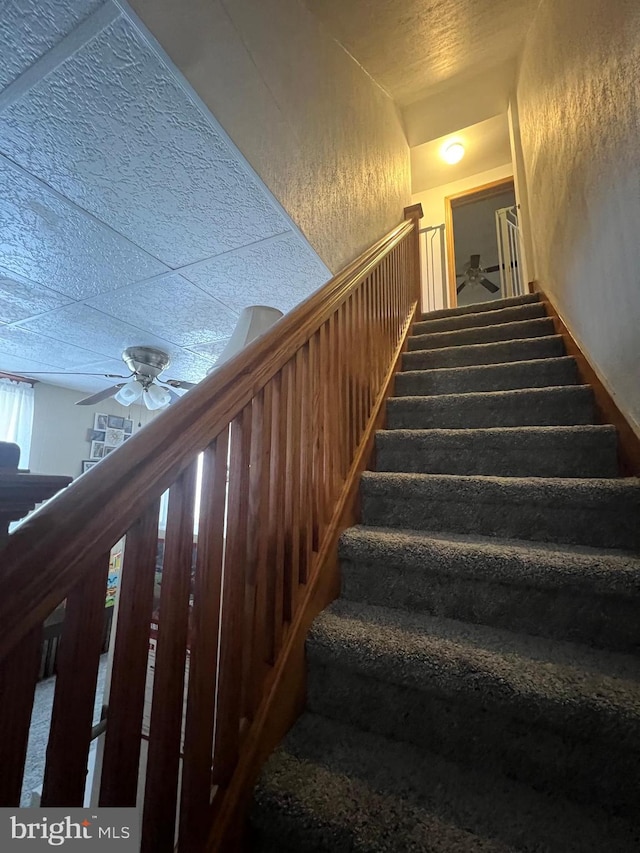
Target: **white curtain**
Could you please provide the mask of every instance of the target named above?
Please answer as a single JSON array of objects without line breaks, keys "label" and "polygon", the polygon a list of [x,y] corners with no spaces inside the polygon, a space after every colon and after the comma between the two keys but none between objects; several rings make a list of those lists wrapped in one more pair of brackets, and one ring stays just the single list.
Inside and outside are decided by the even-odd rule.
[{"label": "white curtain", "polygon": [[34,390],[31,384],[0,378],[0,440],[16,443],[20,448],[21,452],[19,464],[21,468],[28,468],[32,433],[34,405]]}]

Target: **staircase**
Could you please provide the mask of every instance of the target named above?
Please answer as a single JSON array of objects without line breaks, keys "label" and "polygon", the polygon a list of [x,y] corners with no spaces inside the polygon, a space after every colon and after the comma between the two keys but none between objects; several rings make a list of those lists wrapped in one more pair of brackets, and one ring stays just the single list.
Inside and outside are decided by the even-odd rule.
[{"label": "staircase", "polygon": [[251,814],[252,850],[300,853],[307,851],[432,851],[436,853],[531,851],[594,853],[639,851],[640,739],[640,557],[640,481],[618,477],[615,429],[595,424],[592,390],[579,384],[576,367],[535,294],[508,300],[435,312],[415,324],[387,413],[387,428],[377,435],[377,470],[363,474],[361,485],[362,525],[346,531],[341,540],[343,595],[315,620],[307,643],[308,707],[264,769],[255,793]]}]

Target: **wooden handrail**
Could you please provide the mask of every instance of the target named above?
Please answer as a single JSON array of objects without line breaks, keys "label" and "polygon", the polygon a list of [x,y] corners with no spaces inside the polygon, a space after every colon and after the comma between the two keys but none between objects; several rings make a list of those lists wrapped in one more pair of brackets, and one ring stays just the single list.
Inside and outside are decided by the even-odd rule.
[{"label": "wooden handrail", "polygon": [[[14,531],[0,555],[3,589],[0,612],[0,805],[16,805],[19,800],[43,622],[66,599],[42,805],[81,806],[92,725],[93,696],[101,646],[104,591],[111,547],[125,536],[124,556],[100,786],[100,805],[143,805],[143,852],[172,851],[177,826],[179,850],[203,851],[210,829],[211,849],[225,849],[225,835],[261,754],[277,729],[268,720],[281,699],[289,705],[278,730],[293,718],[302,677],[292,692],[287,673],[298,672],[307,623],[336,588],[336,542],[341,528],[352,515],[359,473],[365,464],[419,297],[418,209],[407,209],[407,219],[241,353],[227,363]],[[154,578],[162,568],[153,698],[146,691],[149,632],[154,603]],[[143,718],[148,738],[144,803],[137,802]],[[160,495],[169,490],[166,530],[161,549],[157,541]],[[199,519],[195,519],[196,466],[200,452],[204,458]],[[73,738],[73,748],[65,756],[65,745]]]},{"label": "wooden handrail", "polygon": [[413,228],[411,220],[399,225],[316,293],[279,321],[264,335],[191,390],[177,406],[169,408],[115,452],[73,483],[61,497],[37,512],[17,530],[0,556],[4,593],[0,600],[0,661],[12,647],[59,604],[82,575],[82,566],[96,559],[118,539],[143,509],[139,496],[144,495],[146,505],[157,499],[178,477],[182,469],[220,433],[239,411],[282,367],[345,299],[349,293]]}]

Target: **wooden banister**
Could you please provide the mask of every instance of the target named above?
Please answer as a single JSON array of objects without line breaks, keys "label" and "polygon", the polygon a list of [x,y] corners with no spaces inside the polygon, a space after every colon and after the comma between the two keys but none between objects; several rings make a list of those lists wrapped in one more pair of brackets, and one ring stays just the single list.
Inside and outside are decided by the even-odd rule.
[{"label": "wooden banister", "polygon": [[[366,463],[404,341],[419,300],[418,212],[409,209],[403,222],[267,332],[25,522],[0,552],[3,587],[0,609],[0,727],[9,721],[24,741],[33,695],[33,658],[43,621],[65,598],[72,610],[64,625],[44,792],[47,805],[81,805],[81,772],[90,739],[89,698],[95,688],[99,632],[87,614],[98,613],[109,549],[125,535],[124,555],[99,804],[143,807],[143,851],[172,850],[178,813],[178,849],[200,851],[215,817],[208,849],[220,849],[262,753],[296,711],[302,682],[299,666],[305,630],[315,611],[337,590],[336,545],[339,531],[355,513],[358,474]],[[147,647],[159,558],[162,577],[144,800],[139,802],[139,756],[147,671]],[[11,751],[1,772],[10,781],[0,787],[0,805],[15,805],[24,756],[22,748]],[[71,730],[62,705],[74,701],[79,741],[74,745],[72,773],[64,779],[62,752]],[[169,489],[169,508],[163,556],[157,551],[159,500]],[[193,532],[195,473],[199,454],[204,454],[197,536]],[[7,686],[21,660],[26,662],[17,701]],[[70,676],[74,669],[85,673],[76,688]],[[183,689],[188,684],[183,721]]]}]

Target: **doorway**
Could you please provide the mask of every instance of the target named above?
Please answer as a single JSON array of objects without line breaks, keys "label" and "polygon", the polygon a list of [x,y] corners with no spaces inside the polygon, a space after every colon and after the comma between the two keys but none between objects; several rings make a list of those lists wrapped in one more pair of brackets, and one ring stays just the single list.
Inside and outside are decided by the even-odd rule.
[{"label": "doorway", "polygon": [[496,212],[515,208],[516,202],[513,178],[507,178],[445,198],[448,279],[449,283],[449,303],[451,307],[467,305],[500,299],[506,296],[501,285],[501,260],[496,225]]}]

